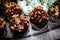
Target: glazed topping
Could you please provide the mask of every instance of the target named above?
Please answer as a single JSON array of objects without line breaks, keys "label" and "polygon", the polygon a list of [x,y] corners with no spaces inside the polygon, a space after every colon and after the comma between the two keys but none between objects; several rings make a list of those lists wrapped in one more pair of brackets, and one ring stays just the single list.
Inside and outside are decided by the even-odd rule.
[{"label": "glazed topping", "polygon": [[[10,21],[11,22],[10,29],[19,31],[20,32],[28,28],[28,22],[26,18],[26,17],[21,14],[21,15],[16,14],[14,15],[13,16]],[[16,17],[16,15],[17,15],[17,16]]]},{"label": "glazed topping", "polygon": [[0,29],[4,28],[5,26],[6,25],[4,20],[0,17]]},{"label": "glazed topping", "polygon": [[37,6],[39,7],[35,7],[30,13],[30,21],[33,23],[39,23],[43,20],[46,19],[44,20],[48,20],[48,15],[43,9],[41,6]]},{"label": "glazed topping", "polygon": [[7,2],[4,6],[5,15],[8,16],[10,16],[14,14],[18,14],[17,13],[22,11],[18,5],[16,3],[12,2]]},{"label": "glazed topping", "polygon": [[58,17],[59,19],[60,13],[60,2],[56,1],[58,2],[53,3],[51,7],[49,8],[48,12],[51,16]]}]

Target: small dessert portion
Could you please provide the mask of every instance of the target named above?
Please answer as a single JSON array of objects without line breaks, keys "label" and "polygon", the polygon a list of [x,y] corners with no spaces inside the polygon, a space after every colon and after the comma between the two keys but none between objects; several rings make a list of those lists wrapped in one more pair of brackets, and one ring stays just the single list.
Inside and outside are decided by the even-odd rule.
[{"label": "small dessert portion", "polygon": [[5,30],[6,24],[4,20],[0,17],[0,37],[3,36]]},{"label": "small dessert portion", "polygon": [[25,16],[21,14],[22,15],[16,14],[14,15],[13,15],[10,21],[11,22],[10,27],[10,28],[14,33],[18,34],[22,35],[20,34],[25,34],[27,32],[28,28],[28,22]]},{"label": "small dessert portion", "polygon": [[[56,19],[60,19],[60,2],[59,1],[54,2],[53,4],[51,5],[51,7],[49,8],[48,13],[50,17],[50,19],[52,19],[52,21],[54,21],[54,19],[56,20]],[[51,18],[51,17],[53,17]],[[53,19],[52,18],[53,18]]]},{"label": "small dessert portion", "polygon": [[15,14],[18,14],[20,12],[21,14],[22,11],[18,5],[16,3],[12,2],[9,2],[5,3],[4,7],[4,11],[6,16],[11,16]]},{"label": "small dessert portion", "polygon": [[43,9],[43,7],[40,6],[36,7],[30,12],[30,22],[36,26],[34,26],[32,27],[38,30],[45,28],[46,24],[47,26],[48,20],[48,15]]},{"label": "small dessert portion", "polygon": [[[6,18],[6,20],[7,18],[10,23],[9,27],[10,29],[13,33],[15,36],[16,34],[19,35],[17,34],[21,35],[22,33],[22,35],[26,33],[28,29],[28,22],[25,16],[21,13],[22,11],[19,6],[15,3],[13,2],[8,2],[10,3],[7,2],[4,6],[5,15],[8,16]],[[20,14],[19,15],[19,13],[20,13]]]}]

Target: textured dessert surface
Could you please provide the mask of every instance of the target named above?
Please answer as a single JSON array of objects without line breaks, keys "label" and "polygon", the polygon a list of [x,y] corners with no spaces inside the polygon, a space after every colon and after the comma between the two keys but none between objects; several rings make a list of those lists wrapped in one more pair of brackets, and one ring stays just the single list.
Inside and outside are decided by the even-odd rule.
[{"label": "textured dessert surface", "polygon": [[14,14],[18,14],[16,13],[22,12],[22,11],[18,5],[16,3],[12,2],[8,2],[4,4],[4,11],[6,16],[12,16]]},{"label": "textured dessert surface", "polygon": [[22,15],[15,14],[17,15],[13,15],[10,21],[11,23],[10,28],[11,30],[20,32],[27,31],[28,27],[28,22],[25,16],[21,14]]},{"label": "textured dessert surface", "polygon": [[43,27],[46,25],[47,25],[49,17],[48,19],[48,15],[47,12],[43,10],[43,7],[39,6],[35,7],[30,13],[30,22],[38,26],[42,26],[40,27],[44,26]]},{"label": "textured dessert surface", "polygon": [[60,2],[58,1],[55,2],[50,6],[48,10],[49,18],[49,19],[51,22],[60,23]]},{"label": "textured dessert surface", "polygon": [[48,11],[48,14],[51,15],[51,16],[56,18],[56,17],[60,19],[60,2],[56,1],[57,2],[54,2],[51,6]]}]

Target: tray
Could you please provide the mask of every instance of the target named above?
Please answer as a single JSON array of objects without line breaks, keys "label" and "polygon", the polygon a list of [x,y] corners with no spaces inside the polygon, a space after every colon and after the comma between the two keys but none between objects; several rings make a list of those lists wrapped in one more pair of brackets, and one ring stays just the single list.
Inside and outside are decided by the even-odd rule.
[{"label": "tray", "polygon": [[[45,33],[54,29],[58,28],[60,25],[52,22],[48,21],[48,28],[47,26],[46,30],[42,31],[38,31],[33,29],[30,22],[29,23],[29,27],[27,32],[26,35],[22,36],[19,36],[13,37],[13,34],[9,28],[9,24],[11,24],[6,20],[5,20],[6,22],[6,30],[4,34],[5,34],[4,37],[1,38],[27,38],[33,36],[39,35]],[[6,15],[1,15],[1,16],[4,20],[5,18],[4,16]],[[29,22],[29,16],[26,16],[26,17],[28,20]]]}]

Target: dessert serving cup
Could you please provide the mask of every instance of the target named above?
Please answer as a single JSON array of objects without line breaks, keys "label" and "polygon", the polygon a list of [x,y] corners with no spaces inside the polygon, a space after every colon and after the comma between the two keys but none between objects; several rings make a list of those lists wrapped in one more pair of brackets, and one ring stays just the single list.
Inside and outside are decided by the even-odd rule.
[{"label": "dessert serving cup", "polygon": [[48,18],[49,20],[47,12],[43,10],[43,7],[39,6],[35,7],[30,13],[30,21],[32,25],[33,28],[39,30],[45,30],[46,29],[48,25],[47,26],[48,22]]},{"label": "dessert serving cup", "polygon": [[60,21],[60,2],[58,1],[55,2],[50,6],[48,10],[49,20],[54,23],[58,23],[59,25]]}]

